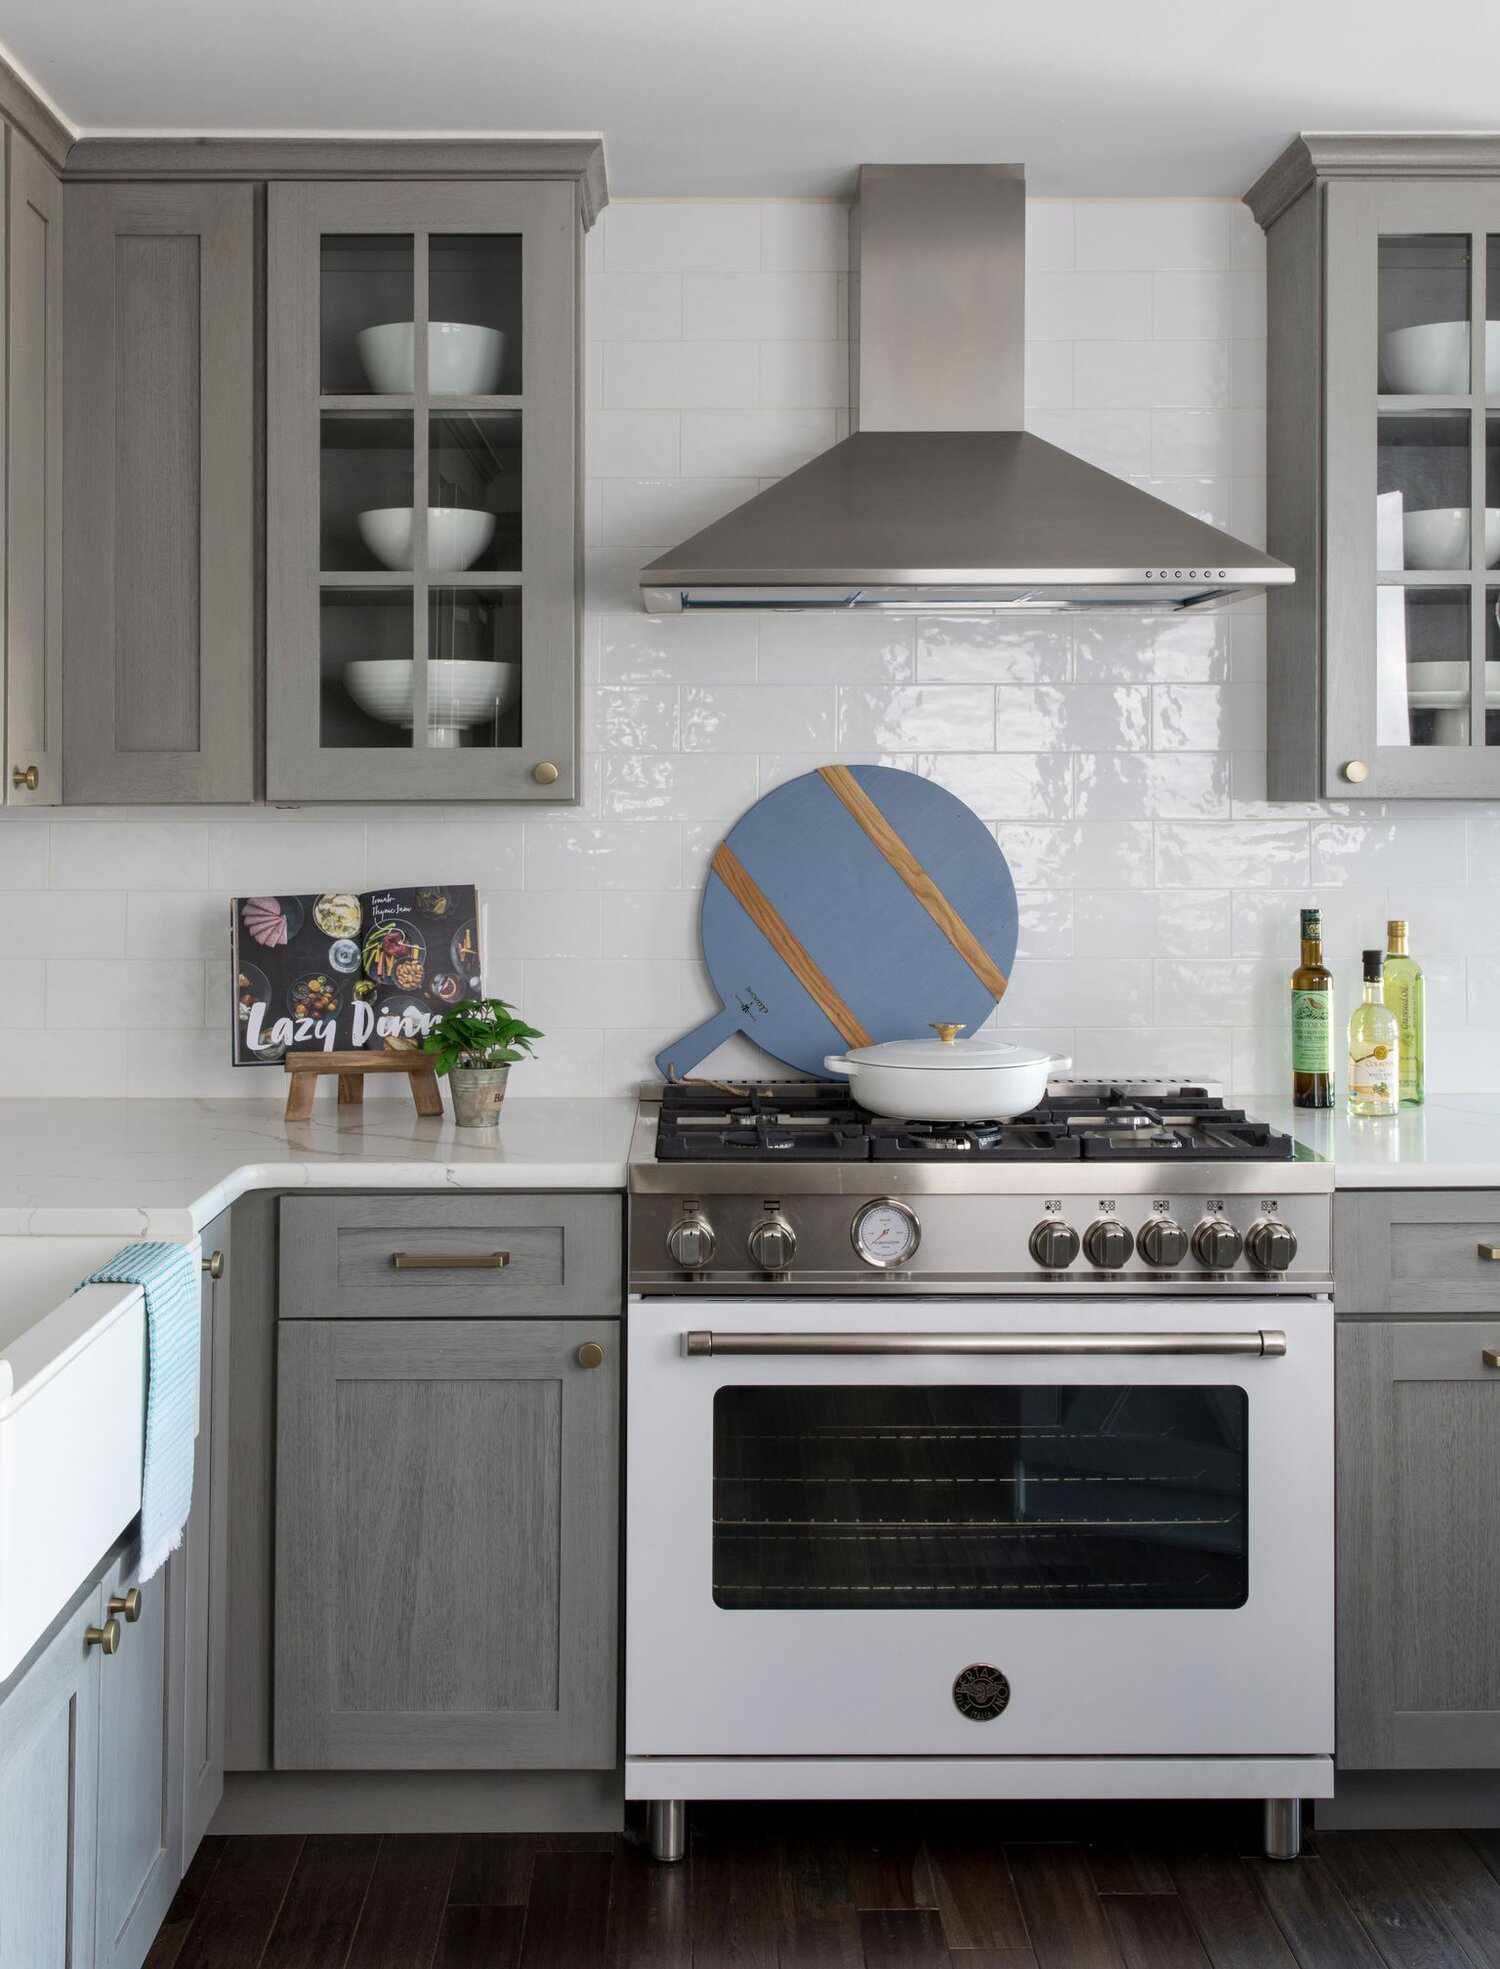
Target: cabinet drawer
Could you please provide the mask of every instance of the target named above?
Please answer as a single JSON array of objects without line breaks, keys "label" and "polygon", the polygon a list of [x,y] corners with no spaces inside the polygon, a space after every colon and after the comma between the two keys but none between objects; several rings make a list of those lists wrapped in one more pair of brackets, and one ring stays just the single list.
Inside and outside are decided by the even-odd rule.
[{"label": "cabinet drawer", "polygon": [[622,1288],[622,1203],[613,1195],[521,1193],[464,1199],[403,1195],[282,1199],[279,1316],[284,1319],[317,1318],[615,1317],[619,1314]]},{"label": "cabinet drawer", "polygon": [[1444,1314],[1465,1313],[1500,1315],[1500,1258],[1486,1258],[1484,1251],[1500,1252],[1500,1191],[1417,1191],[1344,1192],[1334,1198],[1336,1304],[1340,1315],[1382,1313]]}]

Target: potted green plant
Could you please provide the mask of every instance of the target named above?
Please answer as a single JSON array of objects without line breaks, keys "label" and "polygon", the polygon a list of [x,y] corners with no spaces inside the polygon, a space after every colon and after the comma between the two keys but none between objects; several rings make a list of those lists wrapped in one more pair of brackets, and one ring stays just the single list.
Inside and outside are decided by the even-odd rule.
[{"label": "potted green plant", "polygon": [[463,1127],[495,1127],[498,1123],[510,1066],[532,1054],[532,1041],[545,1036],[516,1015],[512,1006],[499,999],[459,1001],[442,1012],[424,1037],[424,1051],[432,1057],[437,1074],[450,1076],[456,1124]]}]

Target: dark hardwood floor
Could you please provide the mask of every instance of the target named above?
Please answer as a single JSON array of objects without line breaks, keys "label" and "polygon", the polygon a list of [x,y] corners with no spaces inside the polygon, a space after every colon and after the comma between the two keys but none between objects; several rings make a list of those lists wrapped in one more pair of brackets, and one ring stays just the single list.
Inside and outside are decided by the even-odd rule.
[{"label": "dark hardwood floor", "polygon": [[149,1956],[147,1969],[690,1969],[1298,1969],[1500,1969],[1500,1833],[1313,1834],[1298,1864],[1267,1863],[1258,1854],[1258,1816],[1241,1807],[829,1806],[695,1808],[688,1860],[659,1868],[633,1838],[602,1835],[331,1836],[207,1839]]}]

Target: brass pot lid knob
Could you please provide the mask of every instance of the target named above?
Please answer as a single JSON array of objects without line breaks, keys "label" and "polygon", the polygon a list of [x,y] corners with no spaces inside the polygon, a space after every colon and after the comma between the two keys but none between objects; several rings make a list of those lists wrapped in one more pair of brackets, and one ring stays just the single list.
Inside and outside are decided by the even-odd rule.
[{"label": "brass pot lid knob", "polygon": [[929,1022],[931,1027],[939,1036],[941,1042],[946,1045],[951,1045],[955,1043],[957,1035],[965,1029],[964,1023]]}]

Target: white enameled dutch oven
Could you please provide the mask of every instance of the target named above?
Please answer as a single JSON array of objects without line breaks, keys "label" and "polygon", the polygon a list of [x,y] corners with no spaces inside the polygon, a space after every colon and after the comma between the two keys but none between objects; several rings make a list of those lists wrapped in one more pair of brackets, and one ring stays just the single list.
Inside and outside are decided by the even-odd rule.
[{"label": "white enameled dutch oven", "polygon": [[824,1058],[826,1071],[848,1079],[854,1100],[871,1112],[888,1118],[963,1121],[1006,1119],[1024,1114],[1042,1102],[1050,1073],[1071,1067],[1071,1059],[990,1038],[959,1039],[960,1025],[934,1024],[938,1039],[891,1041]]}]

